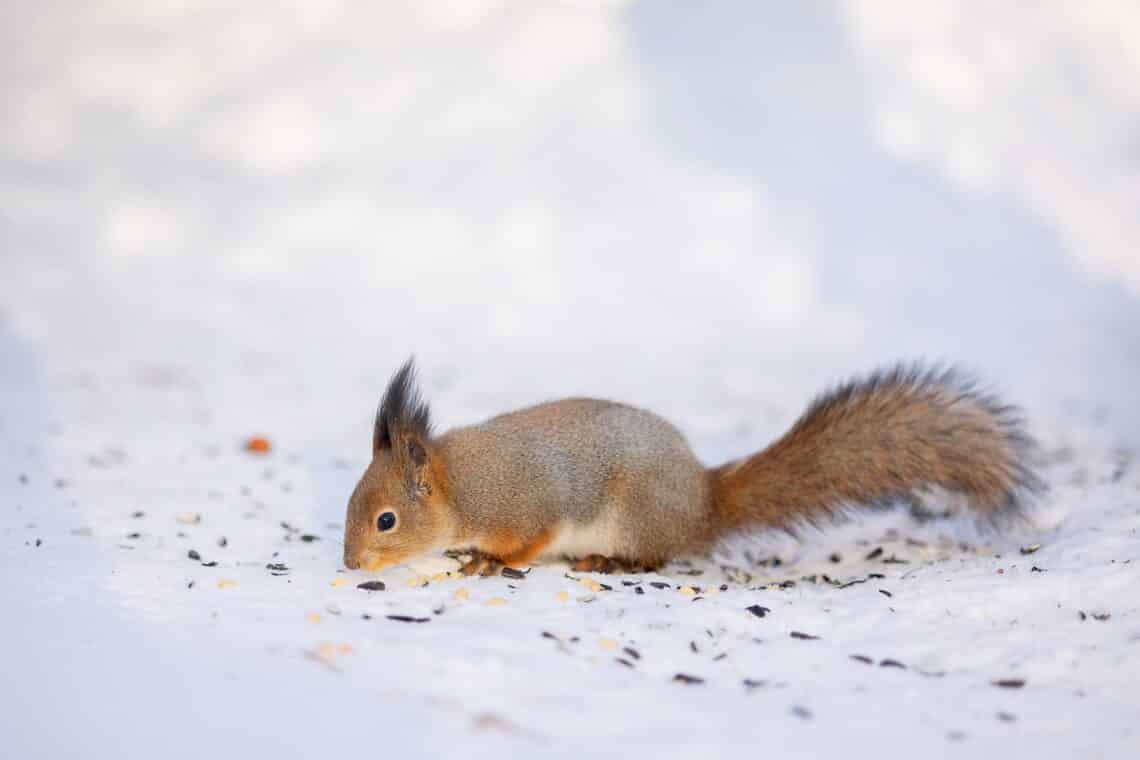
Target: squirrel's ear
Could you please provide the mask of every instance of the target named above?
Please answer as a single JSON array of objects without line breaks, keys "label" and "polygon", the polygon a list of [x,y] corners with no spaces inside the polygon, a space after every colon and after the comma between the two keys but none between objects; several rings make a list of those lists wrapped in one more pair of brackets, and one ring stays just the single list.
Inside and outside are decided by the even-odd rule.
[{"label": "squirrel's ear", "polygon": [[375,419],[372,446],[372,453],[375,454],[383,449],[391,449],[391,431],[382,416],[378,414]]},{"label": "squirrel's ear", "polygon": [[414,437],[410,437],[407,441],[407,450],[410,462],[414,468],[421,468],[427,463],[427,453],[422,443]]},{"label": "squirrel's ear", "polygon": [[381,401],[375,419],[373,439],[373,454],[383,450],[391,450],[400,433],[412,433],[426,438],[430,436],[430,413],[428,405],[423,399],[417,385],[415,373],[414,360],[410,358],[392,377]]},{"label": "squirrel's ear", "polygon": [[405,440],[404,445],[406,456],[408,479],[410,489],[414,495],[428,495],[432,494],[431,469],[428,462],[429,456],[426,447],[417,437],[409,435]]}]

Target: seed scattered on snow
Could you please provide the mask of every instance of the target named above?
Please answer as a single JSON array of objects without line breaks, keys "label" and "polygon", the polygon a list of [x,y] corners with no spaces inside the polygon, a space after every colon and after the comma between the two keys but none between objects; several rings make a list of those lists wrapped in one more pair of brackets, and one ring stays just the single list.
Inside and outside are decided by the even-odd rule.
[{"label": "seed scattered on snow", "polygon": [[649,585],[655,588],[663,590],[671,588],[671,584],[664,582],[658,581],[654,581],[649,583]]},{"label": "seed scattered on snow", "polygon": [[678,590],[682,595],[689,596],[696,596],[697,590],[690,586],[683,586]]},{"label": "seed scattered on snow", "polygon": [[795,705],[790,708],[791,715],[804,720],[809,720],[813,717],[813,713],[807,708],[799,705]]},{"label": "seed scattered on snow", "polygon": [[333,579],[329,584],[332,588],[338,588],[348,583],[348,579],[342,576]]},{"label": "seed scattered on snow", "polygon": [[326,663],[331,663],[338,656],[346,656],[354,653],[354,648],[348,643],[335,644],[331,642],[320,642],[314,653],[318,658]]},{"label": "seed scattered on snow", "polygon": [[802,640],[817,640],[821,638],[818,636],[809,634],[798,631],[791,631],[790,634],[791,638]]},{"label": "seed scattered on snow", "polygon": [[432,619],[428,617],[416,617],[404,615],[392,614],[394,615],[387,615],[386,618],[393,621],[411,623],[426,623]]},{"label": "seed scattered on snow", "polygon": [[1019,689],[1025,686],[1026,682],[1024,679],[1012,678],[1014,679],[1000,679],[991,681],[992,685],[997,687],[1011,689]]},{"label": "seed scattered on snow", "polygon": [[704,683],[704,679],[700,677],[690,675],[682,673],[678,673],[672,678],[673,682],[681,683],[689,685],[696,685]]},{"label": "seed scattered on snow", "polygon": [[[196,525],[200,523],[202,519],[201,514],[196,512],[178,512],[175,516],[176,521],[181,524],[188,525]],[[141,513],[136,513],[136,515],[141,515]]]},{"label": "seed scattered on snow", "polygon": [[384,591],[386,587],[383,581],[375,580],[363,582],[357,585],[357,588],[368,591]]},{"label": "seed scattered on snow", "polygon": [[260,436],[255,436],[248,438],[243,448],[248,452],[258,454],[265,454],[271,451],[272,446],[270,442],[267,438]]},{"label": "seed scattered on snow", "polygon": [[1011,723],[1016,721],[1016,717],[1014,714],[1004,711],[998,711],[996,714],[997,719],[1002,722]]},{"label": "seed scattered on snow", "polygon": [[235,587],[238,585],[238,581],[224,579],[217,582],[217,587],[220,589],[225,589]]},{"label": "seed scattered on snow", "polygon": [[593,593],[597,593],[603,590],[603,585],[589,577],[584,577],[579,579],[579,583],[586,587]]},{"label": "seed scattered on snow", "polygon": [[465,601],[469,599],[469,591],[465,588],[458,588],[454,593],[452,598],[456,601]]},{"label": "seed scattered on snow", "polygon": [[879,667],[891,667],[895,668],[906,669],[906,665],[899,661],[893,659],[887,658],[889,659],[884,659],[879,663]]},{"label": "seed scattered on snow", "polygon": [[869,656],[857,654],[852,654],[854,655],[850,655],[850,659],[868,665],[873,664],[873,659]]},{"label": "seed scattered on snow", "polygon": [[771,611],[769,608],[759,605],[752,605],[746,608],[746,610],[758,618],[763,618]]},{"label": "seed scattered on snow", "polygon": [[640,660],[641,656],[639,652],[631,647],[624,647],[622,651],[630,657],[635,660]]},{"label": "seed scattered on snow", "polygon": [[1032,554],[1036,552],[1041,548],[1041,544],[1033,544],[1028,546],[1020,548],[1020,553],[1023,555],[1028,555]]},{"label": "seed scattered on snow", "polygon": [[616,662],[626,667],[630,668],[634,667],[633,663],[626,659],[622,658],[615,658]]},{"label": "seed scattered on snow", "polygon": [[192,549],[188,551],[187,555],[190,560],[196,561],[200,561],[201,557],[198,551]]},{"label": "seed scattered on snow", "polygon": [[524,572],[513,567],[504,566],[501,570],[501,576],[518,580],[525,579],[528,575]]},{"label": "seed scattered on snow", "polygon": [[489,606],[496,607],[502,606],[507,604],[507,600],[503,598],[499,597],[493,597],[488,599],[486,604]]},{"label": "seed scattered on snow", "polygon": [[556,597],[560,603],[561,602],[566,603],[569,599],[569,593],[565,591],[559,591],[556,593]]},{"label": "seed scattered on snow", "polygon": [[322,616],[318,613],[313,612],[306,615],[306,620],[311,623],[316,624],[322,622]]},{"label": "seed scattered on snow", "polygon": [[608,638],[603,638],[598,641],[600,647],[605,650],[609,651],[616,650],[618,642],[616,640]]},{"label": "seed scattered on snow", "polygon": [[883,548],[879,546],[866,555],[865,560],[873,560],[879,558],[884,553]]}]

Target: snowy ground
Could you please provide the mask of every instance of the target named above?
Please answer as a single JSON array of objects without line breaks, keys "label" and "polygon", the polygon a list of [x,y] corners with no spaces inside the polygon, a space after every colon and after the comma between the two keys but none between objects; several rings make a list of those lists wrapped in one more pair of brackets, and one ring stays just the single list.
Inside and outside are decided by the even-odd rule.
[{"label": "snowy ground", "polygon": [[[367,438],[341,451],[307,446],[304,437],[274,436],[275,450],[259,457],[239,445],[253,429],[225,418],[170,423],[225,400],[196,397],[192,377],[152,370],[119,380],[99,374],[57,383],[45,399],[15,379],[6,383],[0,569],[7,689],[3,712],[6,757],[152,756],[156,747],[173,756],[307,756],[372,748],[425,758],[459,746],[476,755],[530,752],[616,754],[629,745],[669,758],[737,748],[813,758],[857,746],[868,754],[902,755],[921,747],[926,756],[1125,757],[1137,744],[1140,613],[1140,462],[1081,440],[1049,454],[1052,491],[1041,506],[1037,530],[980,541],[960,525],[917,525],[897,514],[795,541],[774,536],[744,543],[723,556],[649,576],[612,577],[571,574],[562,566],[536,567],[524,579],[438,579],[450,566],[444,557],[384,573],[385,591],[359,590],[368,575],[340,570],[339,511],[364,461]],[[186,512],[202,515],[198,525],[178,521]],[[700,684],[679,683],[678,673],[702,679]]]},{"label": "snowy ground", "polygon": [[[1010,10],[973,15],[954,2],[889,5],[710,6],[700,13],[665,4],[409,4],[139,2],[9,4],[0,23],[0,81],[10,107],[0,127],[0,601],[5,690],[0,698],[0,752],[5,758],[536,755],[691,757],[740,751],[779,757],[1132,757],[1140,747],[1140,413],[1140,273],[1135,130],[1140,79],[1132,44],[1140,19],[1128,3],[1052,4],[1025,26]],[[648,406],[675,421],[710,465],[755,450],[778,434],[823,385],[890,359],[961,359],[1025,407],[1043,445],[1048,494],[1021,533],[978,536],[968,525],[885,515],[803,539],[764,535],[655,576],[602,577],[537,566],[524,579],[440,580],[444,557],[384,573],[385,591],[358,589],[371,576],[339,568],[344,501],[366,461],[371,413],[389,373],[413,351],[443,428],[550,397],[590,393]],[[274,443],[265,456],[241,448],[255,434]]]}]

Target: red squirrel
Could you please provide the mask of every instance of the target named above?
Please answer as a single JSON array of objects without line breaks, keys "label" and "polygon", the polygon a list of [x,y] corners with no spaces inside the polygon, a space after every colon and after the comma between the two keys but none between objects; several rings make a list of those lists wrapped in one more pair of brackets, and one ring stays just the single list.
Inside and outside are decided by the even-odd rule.
[{"label": "red squirrel", "polygon": [[1027,496],[1043,487],[1029,460],[1033,444],[1016,409],[981,391],[958,371],[897,366],[846,383],[817,397],[787,433],[757,455],[706,469],[674,425],[649,411],[605,400],[574,398],[540,404],[437,435],[432,433],[429,408],[418,387],[411,358],[391,377],[375,418],[371,461],[348,501],[343,560],[349,569],[376,570],[430,551],[466,550],[474,556],[461,571],[485,575],[544,559],[568,559],[581,571],[652,569],[673,558],[700,553],[733,534],[765,527],[787,528],[836,516],[853,507],[871,507],[914,499],[935,488],[964,497],[976,516],[992,520],[1018,513]]}]

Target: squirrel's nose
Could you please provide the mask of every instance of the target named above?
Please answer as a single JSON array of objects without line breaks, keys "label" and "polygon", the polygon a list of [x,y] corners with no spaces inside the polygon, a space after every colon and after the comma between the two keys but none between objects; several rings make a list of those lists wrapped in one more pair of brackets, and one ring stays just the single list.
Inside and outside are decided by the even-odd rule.
[{"label": "squirrel's nose", "polygon": [[357,569],[361,566],[359,560],[356,556],[352,555],[346,550],[344,557],[344,565],[349,569]]}]

